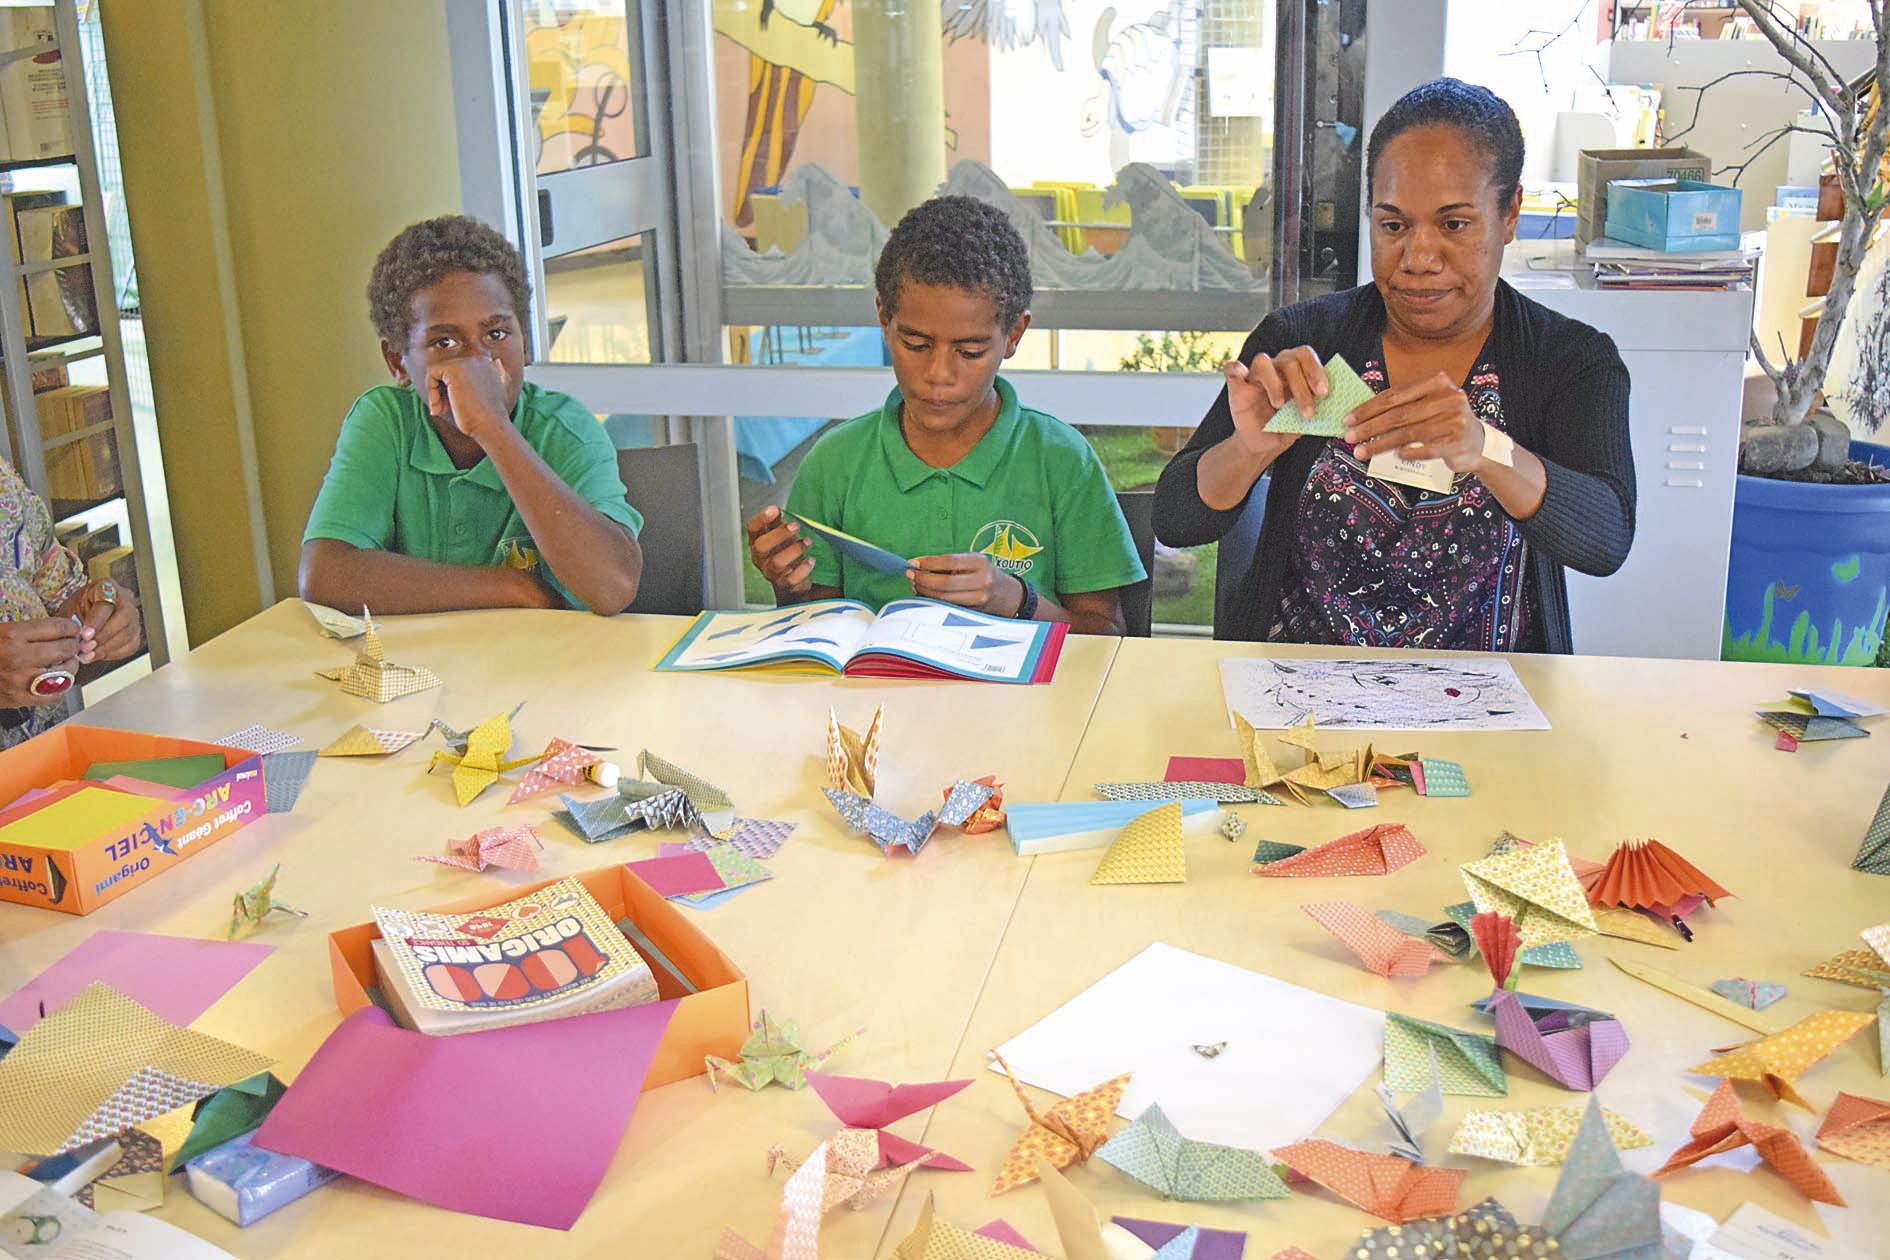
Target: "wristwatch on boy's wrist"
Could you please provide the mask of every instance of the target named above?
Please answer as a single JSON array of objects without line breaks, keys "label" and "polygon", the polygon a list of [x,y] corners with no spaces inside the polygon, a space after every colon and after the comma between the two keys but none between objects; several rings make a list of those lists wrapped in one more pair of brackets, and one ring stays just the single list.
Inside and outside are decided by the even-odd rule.
[{"label": "wristwatch on boy's wrist", "polygon": [[1013,615],[1013,619],[1024,620],[1034,619],[1039,603],[1039,593],[1029,582],[1019,575],[1014,575],[1022,590],[1019,606]]}]

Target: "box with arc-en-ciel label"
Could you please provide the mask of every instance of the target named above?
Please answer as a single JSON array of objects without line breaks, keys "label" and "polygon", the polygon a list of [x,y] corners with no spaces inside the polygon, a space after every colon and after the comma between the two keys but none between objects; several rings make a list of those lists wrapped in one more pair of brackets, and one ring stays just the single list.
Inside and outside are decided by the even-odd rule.
[{"label": "box with arc-en-ciel label", "polygon": [[[0,753],[0,801],[12,803],[0,811],[0,900],[78,915],[88,914],[220,841],[266,812],[262,762],[255,752],[196,741],[67,723]],[[87,772],[110,764],[196,757],[223,766],[187,788],[140,782],[127,790],[86,778]]]}]

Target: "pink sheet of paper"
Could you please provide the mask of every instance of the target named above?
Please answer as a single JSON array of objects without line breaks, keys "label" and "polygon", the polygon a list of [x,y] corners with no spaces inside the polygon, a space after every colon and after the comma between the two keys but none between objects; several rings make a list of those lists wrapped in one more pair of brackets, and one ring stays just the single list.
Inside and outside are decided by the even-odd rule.
[{"label": "pink sheet of paper", "polygon": [[895,1085],[879,1080],[813,1072],[806,1072],[807,1082],[838,1119],[850,1127],[879,1129],[955,1095],[972,1083],[969,1078],[909,1085]]},{"label": "pink sheet of paper", "polygon": [[557,1229],[569,1229],[587,1205],[619,1147],[653,1058],[676,1004],[672,1001],[447,1037],[433,1037],[399,1028],[376,1006],[359,1009],[330,1034],[253,1138],[257,1147],[300,1157],[449,1210]]},{"label": "pink sheet of paper", "polygon": [[626,868],[641,879],[660,895],[666,898],[686,894],[721,890],[727,885],[706,854],[698,852],[684,854],[633,861],[625,864]]},{"label": "pink sheet of paper", "polygon": [[131,794],[147,796],[165,800],[184,800],[194,797],[193,791],[150,782],[125,775],[115,775],[103,780],[104,786]]},{"label": "pink sheet of paper", "polygon": [[1245,782],[1245,766],[1242,759],[1186,756],[1171,756],[1165,774],[1165,782],[1203,782],[1241,784]]},{"label": "pink sheet of paper", "polygon": [[974,1234],[1000,1241],[1024,1250],[1035,1252],[1036,1250],[1023,1235],[1003,1219],[998,1219],[972,1230]]},{"label": "pink sheet of paper", "polygon": [[38,1022],[41,1001],[50,1014],[94,981],[104,982],[174,1024],[189,1025],[274,950],[272,945],[245,942],[236,943],[99,929],[33,980],[0,1003],[0,1024],[21,1033]]}]

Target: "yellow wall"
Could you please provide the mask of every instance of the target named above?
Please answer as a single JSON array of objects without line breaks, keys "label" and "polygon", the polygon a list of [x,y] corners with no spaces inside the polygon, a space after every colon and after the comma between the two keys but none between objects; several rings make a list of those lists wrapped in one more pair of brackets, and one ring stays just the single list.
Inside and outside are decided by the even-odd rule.
[{"label": "yellow wall", "polygon": [[[365,283],[375,253],[402,225],[461,205],[443,0],[107,0],[101,4],[186,610],[193,641],[201,642],[293,590],[301,532],[349,402],[386,375],[366,313]],[[243,491],[245,416],[253,439],[257,511]],[[262,539],[273,574],[273,590],[259,588],[251,539]]]}]

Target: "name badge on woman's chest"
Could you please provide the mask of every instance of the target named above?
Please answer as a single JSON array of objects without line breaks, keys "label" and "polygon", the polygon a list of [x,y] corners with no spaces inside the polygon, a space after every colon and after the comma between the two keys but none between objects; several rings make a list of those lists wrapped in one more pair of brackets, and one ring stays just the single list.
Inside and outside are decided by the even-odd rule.
[{"label": "name badge on woman's chest", "polygon": [[1445,461],[1437,458],[1414,460],[1406,458],[1394,451],[1386,451],[1373,456],[1366,467],[1370,477],[1436,492],[1449,492],[1454,484],[1454,474]]}]

